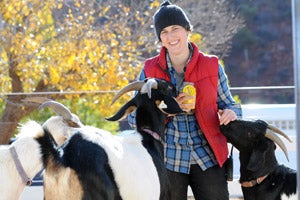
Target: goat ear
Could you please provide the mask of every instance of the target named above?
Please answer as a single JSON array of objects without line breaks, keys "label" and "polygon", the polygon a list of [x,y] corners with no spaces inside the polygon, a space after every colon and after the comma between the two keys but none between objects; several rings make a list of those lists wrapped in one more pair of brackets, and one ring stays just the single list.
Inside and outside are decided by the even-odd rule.
[{"label": "goat ear", "polygon": [[164,96],[163,100],[165,105],[167,106],[160,109],[165,113],[172,115],[173,114],[183,113],[183,110],[182,110],[174,97],[166,96]]},{"label": "goat ear", "polygon": [[247,170],[249,170],[253,172],[255,172],[262,168],[264,166],[264,162],[266,159],[265,157],[266,153],[264,150],[262,153],[262,151],[258,149],[254,149],[252,152],[251,156],[250,157],[249,162],[247,166]]},{"label": "goat ear", "polygon": [[135,110],[137,106],[135,104],[133,100],[132,100],[128,102],[120,108],[118,112],[114,115],[112,117],[106,118],[106,120],[111,121],[118,121],[124,118],[130,113],[134,110]]}]

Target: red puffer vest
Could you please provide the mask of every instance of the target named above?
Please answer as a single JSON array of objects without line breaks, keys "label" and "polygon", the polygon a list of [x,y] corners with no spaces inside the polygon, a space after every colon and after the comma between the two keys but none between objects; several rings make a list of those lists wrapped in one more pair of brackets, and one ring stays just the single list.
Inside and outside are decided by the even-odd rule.
[{"label": "red puffer vest", "polygon": [[[215,155],[219,165],[222,167],[227,158],[228,154],[227,140],[224,135],[220,132],[219,125],[219,120],[217,112],[218,111],[217,102],[218,67],[218,58],[215,56],[206,55],[200,52],[199,51],[196,45],[192,43],[194,49],[192,58],[187,66],[184,78],[186,82],[193,82],[196,89],[196,106],[195,113],[198,123],[213,151]],[[168,74],[168,68],[166,62],[166,48],[163,47],[159,55],[155,57],[146,60],[144,68],[145,73],[146,77],[151,77],[163,79],[170,81],[170,78]]]}]

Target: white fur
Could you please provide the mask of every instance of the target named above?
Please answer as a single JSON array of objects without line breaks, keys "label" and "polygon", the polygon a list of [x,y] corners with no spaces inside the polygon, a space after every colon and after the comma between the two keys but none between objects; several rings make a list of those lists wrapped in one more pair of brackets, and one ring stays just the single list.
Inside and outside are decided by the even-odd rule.
[{"label": "white fur", "polygon": [[[0,200],[18,200],[25,186],[17,170],[12,157],[9,150],[12,146],[16,149],[19,159],[28,177],[32,179],[42,169],[41,154],[39,150],[39,146],[37,142],[33,137],[23,134],[12,144],[10,145],[1,146],[0,151],[0,195]],[[42,131],[41,127],[37,124],[31,124],[27,126],[33,132],[38,134]]]},{"label": "white fur", "polygon": [[281,200],[297,200],[298,198],[298,194],[297,193],[293,195],[290,195],[288,198],[287,196],[283,194],[281,197]]},{"label": "white fur", "polygon": [[[33,121],[30,121],[20,127],[20,132],[17,136],[17,140],[10,145],[0,145],[0,200],[18,200],[25,186],[17,170],[12,157],[9,150],[13,146],[16,150],[17,154],[23,168],[27,176],[32,180],[38,172],[42,170],[42,157],[39,144],[35,139],[36,138],[42,136],[44,133],[42,126],[37,123]],[[64,124],[60,123],[61,117],[55,117],[51,118],[43,124],[51,129],[55,130],[53,136],[58,145],[61,145],[66,139],[68,135],[64,131],[71,128],[66,128]]]},{"label": "white fur", "polygon": [[97,135],[93,134],[89,134],[88,131],[84,134],[87,140],[99,144],[106,152],[108,156],[109,162],[114,174],[115,180],[119,188],[121,196],[123,200],[158,200],[160,195],[160,184],[157,171],[152,159],[152,158],[144,147],[141,142],[141,135],[135,132],[130,134],[126,134],[126,137],[120,136],[116,136],[112,135],[108,132],[104,131],[98,131],[95,129],[98,133]]}]

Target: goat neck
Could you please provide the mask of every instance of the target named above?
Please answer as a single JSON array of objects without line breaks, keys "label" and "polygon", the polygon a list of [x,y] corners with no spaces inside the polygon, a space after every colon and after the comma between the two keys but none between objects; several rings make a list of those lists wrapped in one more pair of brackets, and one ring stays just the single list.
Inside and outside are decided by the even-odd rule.
[{"label": "goat neck", "polygon": [[27,174],[24,169],[22,164],[21,163],[19,159],[19,157],[14,146],[13,146],[9,148],[10,152],[10,153],[15,164],[16,170],[17,168],[18,173],[22,179],[25,184],[25,185],[30,186],[32,182],[32,179],[27,176]]},{"label": "goat neck", "polygon": [[252,151],[240,151],[240,174],[241,174],[240,178],[240,182],[246,182],[255,180],[260,179],[275,170],[278,165],[275,154],[275,149],[276,147],[274,143],[266,139],[266,143],[256,144],[261,146],[264,149],[256,148],[252,149]]},{"label": "goat neck", "polygon": [[279,137],[274,134],[276,133],[284,137],[288,140],[291,141],[286,134],[274,127],[261,120],[251,121],[236,120],[227,125],[223,125],[220,127],[221,131],[225,136],[229,142],[239,150],[240,164],[240,181],[242,184],[243,195],[245,200],[280,200],[280,195],[284,193],[288,195],[296,192],[296,173],[290,170],[289,168],[279,165],[276,159],[275,151],[276,147],[275,143],[282,149],[288,158],[286,147]]},{"label": "goat neck", "polygon": [[[17,155],[26,175],[27,175],[30,180],[32,180],[37,173],[42,170],[42,167],[41,154],[39,150],[39,145],[35,140],[34,138],[30,137],[23,137],[18,139],[8,148],[15,148]],[[20,175],[16,167],[12,157],[11,158],[11,167],[9,168],[13,169],[12,174],[8,174],[9,178],[3,180],[8,180],[8,182],[4,183],[5,187],[6,187],[5,191],[1,191],[2,186],[0,189],[1,195],[3,194],[7,195],[11,195],[15,196],[7,199],[19,199],[26,185]],[[10,191],[11,188],[13,188],[13,191]],[[8,151],[7,154],[11,155]]]},{"label": "goat neck", "polygon": [[296,193],[296,171],[286,167],[283,165],[278,165],[275,170],[274,170],[266,177],[258,184],[256,184],[252,187],[242,187],[243,195],[245,200],[278,200],[295,199],[297,198],[293,197]]},{"label": "goat neck", "polygon": [[[138,107],[136,111],[136,123],[137,129],[139,132],[146,128],[157,133],[164,139],[164,123],[166,119],[166,114],[162,113],[160,109],[157,107],[156,103],[150,100],[146,94],[141,94],[139,98],[143,103],[144,101],[143,105]],[[154,92],[153,90],[152,95],[155,94],[155,90]]]}]

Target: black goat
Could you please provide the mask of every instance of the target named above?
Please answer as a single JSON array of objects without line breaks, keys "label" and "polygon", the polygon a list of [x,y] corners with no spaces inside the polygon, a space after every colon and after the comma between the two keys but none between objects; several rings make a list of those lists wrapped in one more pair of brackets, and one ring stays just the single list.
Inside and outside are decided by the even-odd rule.
[{"label": "black goat", "polygon": [[122,136],[116,136],[112,135],[108,132],[92,127],[82,125],[78,127],[76,132],[71,136],[60,149],[51,138],[51,133],[46,129],[43,131],[46,133],[36,140],[42,145],[43,162],[45,166],[44,187],[45,199],[68,200],[77,200],[81,199],[90,200],[159,200],[168,200],[170,196],[169,185],[163,157],[164,124],[167,114],[174,114],[182,112],[173,95],[175,95],[175,88],[166,81],[154,79],[147,79],[144,81],[135,82],[122,89],[114,98],[113,102],[126,92],[134,90],[140,91],[135,96],[118,111],[116,115],[107,119],[113,121],[119,120],[125,116],[131,111],[136,108],[136,117],[137,131],[130,135]]},{"label": "black goat", "polygon": [[274,132],[280,134],[290,141],[290,139],[283,132],[261,120],[253,121],[248,121],[238,120],[232,122],[227,125],[222,125],[220,128],[222,132],[230,143],[239,150],[240,168],[240,181],[242,188],[243,195],[245,200],[281,200],[284,195],[288,196],[295,195],[297,186],[296,179],[296,171],[289,168],[283,165],[279,165],[276,158],[275,153],[276,146],[275,143],[283,150],[287,157],[287,151],[285,145],[278,136],[274,134]]}]

